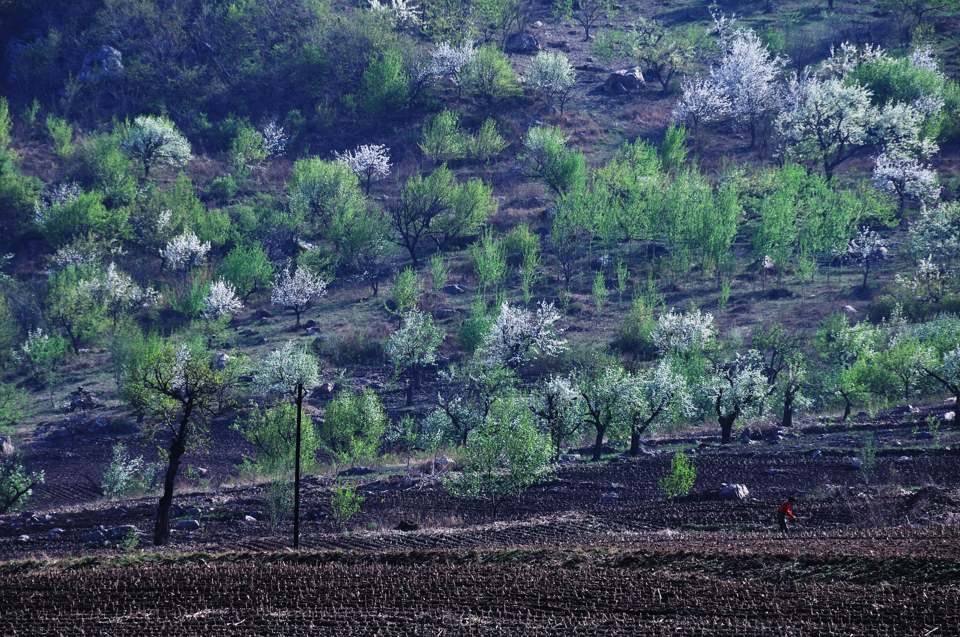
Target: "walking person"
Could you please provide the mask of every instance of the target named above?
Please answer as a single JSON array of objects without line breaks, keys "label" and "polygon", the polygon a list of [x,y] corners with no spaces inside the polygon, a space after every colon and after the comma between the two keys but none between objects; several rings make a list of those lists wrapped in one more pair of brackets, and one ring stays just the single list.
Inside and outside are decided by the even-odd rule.
[{"label": "walking person", "polygon": [[796,502],[796,497],[790,496],[777,508],[777,517],[780,531],[785,534],[788,531],[785,520],[787,516],[796,519],[790,507]]}]

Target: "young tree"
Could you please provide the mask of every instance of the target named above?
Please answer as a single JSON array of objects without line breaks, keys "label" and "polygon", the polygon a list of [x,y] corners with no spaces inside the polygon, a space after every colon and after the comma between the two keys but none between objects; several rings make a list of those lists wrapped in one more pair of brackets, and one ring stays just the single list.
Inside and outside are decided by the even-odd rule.
[{"label": "young tree", "polygon": [[236,365],[229,365],[223,370],[215,369],[206,352],[176,341],[169,341],[130,371],[125,383],[135,405],[145,405],[155,415],[154,434],[159,430],[167,430],[172,435],[166,454],[168,466],[165,474],[163,494],[159,500],[154,535],[154,545],[160,546],[168,543],[170,534],[169,521],[177,473],[184,454],[203,443],[209,418],[223,412],[232,402],[231,394],[236,378]]},{"label": "young tree", "polygon": [[283,394],[292,395],[295,401],[297,411],[294,456],[295,460],[294,529],[294,549],[299,549],[299,512],[302,429],[302,407],[306,389],[316,384],[319,379],[319,369],[315,359],[303,346],[298,346],[291,340],[279,349],[275,350],[259,364],[254,376],[254,387],[262,394]]},{"label": "young tree", "polygon": [[297,161],[294,165],[289,186],[291,211],[313,220],[321,232],[340,219],[348,219],[364,213],[366,206],[366,199],[361,191],[358,174],[347,161],[327,161],[313,157]]},{"label": "young tree", "polygon": [[471,434],[486,421],[496,401],[517,401],[516,386],[518,379],[514,371],[502,365],[491,364],[474,356],[465,363],[440,371],[447,396],[439,396],[439,409],[434,414],[444,433],[444,438],[461,447],[466,445]]},{"label": "young tree", "polygon": [[684,81],[681,86],[681,95],[674,107],[671,119],[676,123],[690,121],[693,137],[699,141],[698,133],[701,125],[708,123],[722,120],[730,114],[732,108],[729,97],[720,87],[713,77],[707,77],[690,78]]},{"label": "young tree", "polygon": [[562,331],[553,326],[562,318],[551,303],[541,302],[536,313],[520,308],[514,308],[504,301],[497,317],[491,326],[478,353],[478,357],[487,361],[512,368],[516,368],[535,354],[554,356],[565,350],[566,341],[558,338],[557,334]]},{"label": "young tree", "polygon": [[224,279],[234,286],[237,294],[242,301],[246,301],[254,294],[269,289],[275,275],[274,266],[260,243],[256,242],[246,247],[238,245],[232,249],[220,263],[216,272]]},{"label": "young tree", "polygon": [[872,177],[872,181],[876,187],[893,195],[898,199],[900,212],[903,213],[906,199],[917,200],[922,208],[933,204],[940,194],[937,172],[928,165],[924,165],[915,157],[899,155],[889,155],[884,153],[877,157]]},{"label": "young tree", "polygon": [[685,314],[681,313],[675,313],[672,309],[661,315],[658,321],[658,326],[651,334],[651,339],[658,352],[662,356],[674,355],[683,357],[687,357],[710,348],[714,342],[716,332],[713,323],[713,313],[701,313],[700,309],[695,309]]},{"label": "young tree", "polygon": [[476,50],[463,69],[465,86],[479,97],[484,98],[489,106],[498,101],[510,98],[521,93],[517,74],[506,55],[496,47],[491,45],[485,45]]},{"label": "young tree", "polygon": [[526,81],[546,97],[549,102],[557,101],[562,114],[571,89],[576,83],[576,74],[566,55],[561,52],[554,52],[540,51],[532,60],[527,70]]},{"label": "young tree", "polygon": [[272,304],[279,307],[294,310],[296,317],[295,327],[299,327],[301,314],[307,310],[313,301],[326,295],[327,282],[322,279],[313,275],[304,267],[299,267],[291,277],[289,268],[285,268],[275,279],[271,297]]},{"label": "young tree", "polygon": [[697,49],[696,38],[691,31],[665,28],[661,22],[640,17],[634,24],[632,43],[633,53],[639,62],[640,68],[644,69],[644,75],[659,81],[664,94],[669,93],[671,81],[677,73],[682,73],[690,68],[696,58]]},{"label": "young tree", "polygon": [[166,118],[151,116],[136,117],[133,124],[127,124],[123,132],[121,146],[131,157],[141,162],[144,168],[144,177],[147,178],[152,167],[163,164],[174,166],[183,165],[192,156],[189,142],[176,128],[174,124]]},{"label": "young tree", "polygon": [[930,365],[924,368],[924,372],[938,382],[958,400],[958,404],[960,404],[960,345],[944,355],[940,361],[933,365]]},{"label": "young tree", "polygon": [[394,365],[398,375],[402,369],[409,370],[410,380],[408,387],[406,405],[411,406],[413,402],[413,391],[421,388],[421,373],[424,366],[433,364],[436,359],[436,351],[444,339],[444,331],[434,325],[431,315],[414,307],[403,314],[403,326],[391,336],[385,347],[385,352]]},{"label": "young tree", "polygon": [[824,365],[820,378],[824,393],[828,395],[833,394],[844,400],[844,413],[841,420],[846,421],[852,410],[853,403],[861,399],[866,391],[863,381],[863,371],[873,352],[874,333],[872,327],[867,321],[851,326],[845,315],[835,314],[825,320],[823,325],[818,329],[815,342]]},{"label": "young tree", "polygon": [[98,282],[88,266],[68,266],[67,268],[50,276],[46,312],[48,321],[58,326],[69,340],[75,354],[79,353],[80,347],[84,340],[93,337],[103,329],[106,308],[103,300],[97,292]]},{"label": "young tree", "polygon": [[847,250],[847,256],[863,270],[863,278],[862,287],[866,289],[868,274],[874,265],[886,257],[887,253],[886,240],[880,237],[878,233],[864,226],[856,237],[850,241]]},{"label": "young tree", "polygon": [[360,177],[364,179],[365,193],[368,196],[372,181],[378,181],[390,175],[390,159],[389,150],[386,146],[382,145],[360,145],[353,152],[335,153],[337,160],[346,164]]},{"label": "young tree", "polygon": [[562,196],[585,182],[587,174],[583,152],[566,148],[568,138],[558,127],[538,126],[529,130],[524,140],[524,159],[530,162],[532,175],[541,181],[558,195]]},{"label": "young tree", "polygon": [[591,29],[604,17],[612,16],[616,11],[614,3],[610,0],[565,0],[559,0],[557,7],[558,13],[568,20],[575,20],[584,30],[584,42],[589,41]]},{"label": "young tree", "polygon": [[234,314],[240,311],[243,307],[241,301],[237,298],[235,290],[231,284],[220,278],[210,286],[208,293],[202,300],[200,314],[205,321],[209,348],[213,347],[216,340],[226,327]]},{"label": "young tree", "polygon": [[156,303],[160,296],[152,287],[142,288],[135,283],[132,278],[121,271],[115,263],[111,263],[100,283],[100,291],[106,304],[106,315],[112,319],[114,329],[116,329],[119,318],[125,315],[134,314]]},{"label": "young tree", "polygon": [[493,411],[471,438],[463,453],[463,468],[459,478],[444,479],[444,483],[454,496],[465,498],[476,498],[491,502],[493,520],[507,497],[519,497],[531,486],[544,480],[553,470],[549,439],[539,432],[530,412],[518,405],[500,401]]},{"label": "young tree", "polygon": [[711,376],[703,385],[703,391],[715,410],[721,429],[721,444],[729,444],[732,439],[733,427],[737,419],[756,411],[767,394],[768,384],[763,374],[762,356],[755,350],[750,350],[744,355],[738,354],[735,360],[716,365]]},{"label": "young tree", "polygon": [[652,425],[665,424],[681,417],[692,418],[696,412],[686,379],[675,367],[672,359],[664,358],[648,369],[632,375],[626,380],[627,386],[621,407],[623,421],[627,424],[630,436],[630,446],[629,455],[636,458],[639,454],[640,438]]},{"label": "young tree", "polygon": [[378,450],[382,437],[386,433],[389,419],[380,400],[373,391],[368,388],[360,394],[348,390],[339,392],[326,409],[325,418],[320,431],[321,438],[328,452],[340,462],[355,463],[360,460],[373,457]]},{"label": "young tree", "polygon": [[161,259],[161,271],[167,266],[173,271],[187,271],[198,266],[204,262],[211,247],[211,242],[201,242],[197,235],[186,229],[182,234],[173,238],[160,253]]}]

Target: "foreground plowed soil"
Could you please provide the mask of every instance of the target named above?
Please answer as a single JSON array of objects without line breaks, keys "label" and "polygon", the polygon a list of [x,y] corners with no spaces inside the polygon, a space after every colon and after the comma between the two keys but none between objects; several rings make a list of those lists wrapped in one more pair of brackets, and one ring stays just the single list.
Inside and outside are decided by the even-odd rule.
[{"label": "foreground plowed soil", "polygon": [[[859,635],[957,635],[960,629],[960,536],[939,529],[855,537],[796,537],[772,542],[746,536],[710,537],[706,534],[640,536],[617,543],[580,548],[565,546],[510,551],[196,555],[165,558],[180,564],[114,565],[116,560],[99,563],[22,564],[0,579],[4,602],[0,615],[0,634],[193,635],[323,634],[328,635]],[[891,553],[882,547],[894,548],[899,557],[870,556],[872,552]]]}]

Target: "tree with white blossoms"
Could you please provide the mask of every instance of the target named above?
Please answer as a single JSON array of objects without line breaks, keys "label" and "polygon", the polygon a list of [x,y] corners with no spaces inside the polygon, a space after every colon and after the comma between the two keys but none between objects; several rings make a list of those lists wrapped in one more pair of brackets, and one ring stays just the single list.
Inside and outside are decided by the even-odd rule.
[{"label": "tree with white blossoms", "polygon": [[775,123],[786,153],[802,160],[814,160],[820,163],[828,180],[839,165],[852,157],[870,141],[870,130],[878,116],[878,110],[871,105],[871,92],[860,85],[835,78],[822,79],[814,75],[808,74],[793,78],[789,82],[783,110]]},{"label": "tree with white blossoms", "polygon": [[540,429],[549,435],[554,451],[554,460],[559,460],[562,453],[562,444],[582,428],[580,395],[574,382],[567,376],[553,375],[541,381],[527,399],[527,406],[538,419]]},{"label": "tree with white blossoms", "polygon": [[135,283],[131,277],[120,270],[115,263],[110,263],[101,283],[101,291],[105,298],[106,304],[106,313],[112,320],[115,328],[121,315],[132,314],[148,307],[156,303],[159,297],[157,291],[150,287],[142,288]]},{"label": "tree with white blossoms", "polygon": [[371,11],[389,14],[394,22],[402,27],[419,25],[421,21],[420,15],[421,11],[417,6],[413,5],[411,0],[389,0],[389,2],[380,2],[380,0],[368,0]]},{"label": "tree with white blossoms", "polygon": [[403,326],[392,334],[385,347],[385,353],[395,366],[397,375],[402,370],[408,370],[410,377],[407,394],[406,406],[411,406],[413,401],[413,392],[421,387],[421,373],[424,366],[433,364],[436,360],[436,352],[444,337],[443,330],[435,326],[431,315],[414,308],[403,314]]},{"label": "tree with white blossoms", "polygon": [[359,176],[364,180],[365,194],[369,194],[372,181],[378,181],[390,175],[390,161],[389,150],[385,145],[379,144],[373,145],[360,145],[355,150],[342,153],[335,153],[336,159],[348,165]]},{"label": "tree with white blossoms", "polygon": [[763,373],[763,362],[760,353],[752,349],[743,355],[737,354],[735,360],[715,365],[713,372],[703,385],[703,392],[715,411],[721,430],[721,444],[729,444],[732,439],[733,426],[738,418],[755,413],[766,396],[768,389],[768,382]]},{"label": "tree with white blossoms", "polygon": [[742,29],[737,31],[727,40],[719,65],[711,70],[711,76],[719,90],[727,96],[730,104],[730,116],[750,132],[750,148],[756,147],[761,126],[768,115],[780,106],[782,95],[778,80],[787,62],[785,58],[772,55],[767,47],[753,31]]},{"label": "tree with white blossoms", "polygon": [[467,39],[458,47],[453,46],[449,41],[442,42],[433,53],[427,72],[436,77],[452,76],[453,81],[457,88],[459,96],[464,80],[464,71],[474,54],[474,40]]},{"label": "tree with white blossoms", "polygon": [[189,143],[170,120],[162,117],[148,116],[136,117],[132,125],[127,124],[122,135],[121,148],[133,158],[141,162],[144,168],[144,177],[148,178],[151,167],[161,164],[175,166],[183,165],[191,156],[191,148]]},{"label": "tree with white blossoms", "polygon": [[703,313],[697,308],[687,313],[675,313],[672,309],[658,318],[658,326],[651,334],[651,339],[660,356],[673,355],[688,356],[709,348],[713,343],[715,336],[712,313]]},{"label": "tree with white blossoms", "polygon": [[173,271],[187,271],[203,263],[211,247],[210,242],[203,242],[189,229],[180,235],[175,237],[160,252],[161,260],[161,271],[167,266]]},{"label": "tree with white blossoms", "polygon": [[630,378],[626,371],[618,365],[605,365],[594,370],[580,381],[578,389],[582,400],[584,422],[595,430],[595,438],[592,461],[601,461],[603,439],[611,429],[622,423],[624,414],[622,408],[631,390]]},{"label": "tree with white blossoms", "polygon": [[212,284],[207,295],[203,300],[201,314],[208,321],[214,321],[224,316],[234,314],[243,308],[241,301],[237,298],[235,288],[228,282],[221,278]]},{"label": "tree with white blossoms", "polygon": [[313,301],[326,295],[327,282],[322,279],[313,275],[307,268],[299,267],[292,276],[286,267],[275,279],[271,297],[272,304],[276,306],[294,311],[296,318],[295,327],[299,327],[301,314],[307,310]]},{"label": "tree with white blossoms", "polygon": [[294,398],[297,409],[295,440],[295,464],[294,511],[294,550],[299,549],[299,520],[302,408],[306,388],[316,385],[319,380],[320,371],[315,359],[305,348],[291,340],[279,349],[275,350],[257,366],[254,375],[254,390],[261,395],[289,395]]},{"label": "tree with white blossoms", "polygon": [[686,79],[681,86],[681,95],[674,107],[672,118],[675,123],[690,121],[694,138],[698,138],[699,125],[722,120],[730,115],[731,109],[730,100],[726,93],[720,90],[714,78],[706,76]]},{"label": "tree with white blossoms", "polygon": [[638,457],[640,449],[640,437],[653,425],[666,424],[682,417],[691,418],[696,415],[696,409],[685,376],[676,369],[674,361],[669,358],[663,358],[651,367],[631,375],[626,381],[626,389],[620,406],[623,422],[627,426],[630,436],[630,457]]},{"label": "tree with white blossoms", "polygon": [[945,354],[938,363],[924,368],[924,372],[938,382],[948,391],[953,394],[957,401],[960,405],[960,345]]},{"label": "tree with white blossoms", "polygon": [[912,105],[898,102],[894,104],[888,103],[882,107],[871,127],[871,133],[874,137],[876,145],[887,154],[914,156],[928,159],[938,151],[938,147],[935,141],[924,136],[925,114]]},{"label": "tree with white blossoms", "polygon": [[919,218],[912,223],[909,230],[909,243],[911,251],[918,257],[932,257],[935,262],[951,266],[960,255],[960,202],[942,202],[935,206],[922,207]]},{"label": "tree with white blossoms", "polygon": [[850,240],[847,250],[847,255],[863,272],[862,288],[866,288],[868,275],[873,266],[888,255],[887,242],[876,232],[864,226],[855,238]]},{"label": "tree with white blossoms", "polygon": [[900,211],[904,209],[907,198],[917,200],[923,206],[933,204],[940,194],[937,172],[928,164],[921,163],[916,157],[904,155],[883,153],[877,157],[872,177],[874,186],[893,195],[898,198]]},{"label": "tree with white blossoms", "polygon": [[531,61],[525,77],[526,81],[538,91],[544,95],[549,103],[556,101],[562,114],[571,89],[576,83],[576,74],[566,55],[561,52],[540,51]]},{"label": "tree with white blossoms", "polygon": [[496,319],[485,336],[477,356],[482,359],[516,368],[535,355],[555,356],[566,349],[566,341],[557,337],[563,331],[554,326],[562,318],[552,303],[541,302],[536,312],[519,307],[511,307],[508,303],[504,302]]}]

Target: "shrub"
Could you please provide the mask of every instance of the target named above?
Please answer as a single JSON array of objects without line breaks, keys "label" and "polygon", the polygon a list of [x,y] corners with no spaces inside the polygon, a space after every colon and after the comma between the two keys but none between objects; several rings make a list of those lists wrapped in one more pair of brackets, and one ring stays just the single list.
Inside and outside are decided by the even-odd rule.
[{"label": "shrub", "polygon": [[104,474],[101,488],[106,497],[117,499],[145,492],[149,484],[147,465],[142,456],[132,457],[122,442],[118,442],[113,448],[113,455],[111,463]]},{"label": "shrub", "polygon": [[463,132],[459,114],[448,110],[444,110],[423,127],[423,141],[418,145],[423,153],[435,161],[439,163],[462,159],[466,156],[469,137]]},{"label": "shrub", "polygon": [[652,310],[641,296],[632,301],[630,309],[625,316],[619,328],[617,336],[612,345],[623,353],[632,353],[642,360],[652,360],[658,350],[651,337],[651,333],[659,326],[653,318]]},{"label": "shrub", "polygon": [[467,153],[472,160],[485,162],[500,154],[508,145],[507,141],[503,137],[497,129],[496,122],[492,119],[486,119],[477,134],[468,140]]},{"label": "shrub", "polygon": [[[290,403],[281,403],[273,407],[265,409],[255,409],[246,417],[235,422],[234,428],[240,431],[246,440],[258,448],[260,453],[253,469],[261,474],[269,475],[287,472],[294,466],[295,456],[295,437],[297,410],[295,405]],[[305,414],[301,421],[301,470],[305,473],[313,472],[316,464],[316,454],[320,445],[316,428],[311,417]]]},{"label": "shrub", "polygon": [[376,394],[371,389],[366,389],[360,394],[348,390],[339,392],[326,409],[325,419],[320,432],[321,438],[327,450],[337,461],[353,463],[374,456],[379,447],[380,441],[386,431],[389,420],[382,404]]},{"label": "shrub", "polygon": [[273,263],[269,259],[267,254],[259,243],[255,243],[248,247],[237,246],[223,259],[218,268],[218,274],[227,280],[234,286],[239,297],[245,301],[253,294],[269,289],[275,275]]},{"label": "shrub", "polygon": [[62,159],[68,158],[73,152],[72,137],[73,139],[73,128],[71,124],[65,120],[51,115],[46,118],[46,128],[52,140],[54,149],[57,155]]},{"label": "shrub", "polygon": [[239,190],[237,184],[232,175],[225,175],[214,179],[211,183],[208,189],[208,194],[210,198],[219,201],[227,201],[233,199]]},{"label": "shrub", "polygon": [[486,305],[482,298],[478,297],[471,306],[471,314],[460,325],[456,336],[457,344],[464,353],[472,355],[483,343],[486,335],[493,323],[493,319],[487,311]]},{"label": "shrub", "polygon": [[513,69],[506,55],[493,45],[486,45],[477,50],[464,68],[466,86],[473,94],[484,99],[491,105],[494,101],[504,100],[519,95],[521,91],[517,74]]},{"label": "shrub", "polygon": [[403,69],[403,59],[399,51],[393,50],[388,50],[370,64],[364,72],[361,81],[361,90],[358,102],[361,109],[371,115],[388,115],[405,109],[408,104],[410,91],[409,79]]},{"label": "shrub", "polygon": [[44,481],[44,471],[27,473],[20,461],[19,457],[14,454],[10,454],[0,457],[0,515],[22,503],[32,495],[32,488]]},{"label": "shrub", "polygon": [[394,305],[393,312],[400,315],[417,306],[423,293],[423,285],[416,271],[411,268],[405,268],[394,277],[394,284],[391,293],[391,299]]},{"label": "shrub", "polygon": [[331,501],[330,505],[335,519],[341,531],[345,529],[347,522],[353,517],[360,512],[360,505],[365,500],[364,496],[357,494],[355,490],[352,486],[341,483],[341,484],[332,488],[331,493]]},{"label": "shrub", "polygon": [[696,468],[691,458],[685,453],[681,451],[674,454],[671,463],[670,472],[661,480],[660,485],[667,497],[674,501],[678,498],[686,495],[692,490],[696,475]]},{"label": "shrub", "polygon": [[271,531],[276,531],[283,520],[291,518],[294,508],[294,486],[292,480],[281,479],[264,484],[262,490],[265,503],[265,512]]}]

